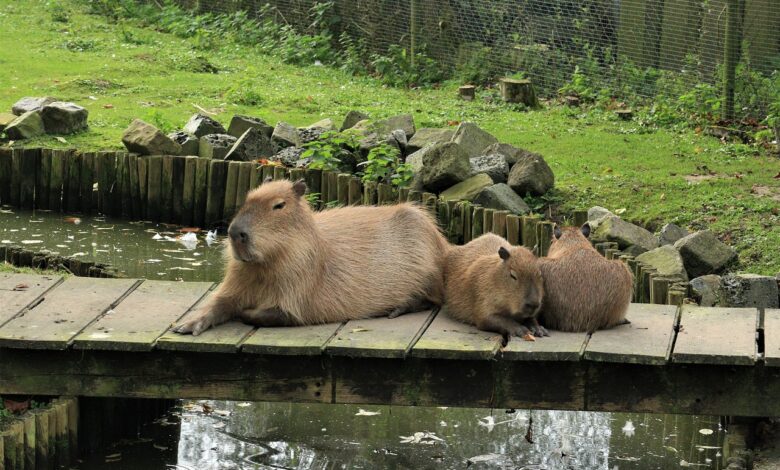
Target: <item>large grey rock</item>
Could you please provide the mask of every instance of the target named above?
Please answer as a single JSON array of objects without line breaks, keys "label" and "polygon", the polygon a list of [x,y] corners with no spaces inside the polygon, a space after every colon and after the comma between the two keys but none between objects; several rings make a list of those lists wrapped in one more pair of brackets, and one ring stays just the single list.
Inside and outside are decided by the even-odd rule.
[{"label": "large grey rock", "polygon": [[417,130],[412,138],[408,141],[406,149],[410,154],[418,151],[428,145],[451,141],[454,134],[454,131],[450,129],[436,128],[422,128]]},{"label": "large grey rock", "polygon": [[181,146],[181,155],[186,156],[196,156],[199,152],[199,139],[194,136],[183,131],[176,131],[168,134],[169,138]]},{"label": "large grey rock", "polygon": [[263,119],[242,115],[235,115],[231,120],[227,133],[237,138],[241,137],[248,129],[253,128],[257,129],[260,133],[264,135],[269,139],[271,138],[274,128],[274,127],[266,123]]},{"label": "large grey rock", "polygon": [[508,179],[508,185],[520,195],[530,194],[539,196],[544,194],[554,187],[554,174],[541,155],[529,152],[524,152],[517,162],[511,168]]},{"label": "large grey rock", "polygon": [[776,308],[780,307],[779,302],[778,286],[775,278],[770,276],[764,276],[752,274],[733,274],[724,276],[723,275],[721,283],[723,294],[724,306],[733,307],[766,308]]},{"label": "large grey rock", "polygon": [[383,120],[379,120],[373,123],[375,129],[378,134],[384,136],[389,134],[396,129],[402,129],[406,135],[407,139],[411,138],[415,133],[416,128],[412,114],[404,114],[402,115],[394,116]]},{"label": "large grey rock", "polygon": [[238,161],[252,161],[261,158],[268,158],[274,154],[274,148],[270,141],[265,135],[260,133],[256,128],[249,128],[234,144],[225,156],[225,160]]},{"label": "large grey rock", "polygon": [[11,123],[19,117],[11,113],[0,113],[0,132],[1,132]]},{"label": "large grey rock", "polygon": [[237,141],[236,137],[226,134],[209,134],[201,137],[199,141],[199,156],[205,158],[220,159],[224,159]]},{"label": "large grey rock", "polygon": [[337,130],[335,124],[331,118],[326,118],[309,125],[304,129],[321,129],[326,132],[333,131]]},{"label": "large grey rock", "polygon": [[718,273],[724,270],[726,267],[737,259],[737,254],[734,249],[718,240],[716,236],[708,230],[691,234],[675,242],[674,246],[680,253],[683,259],[686,270],[691,277],[697,277],[705,274]]},{"label": "large grey rock", "polygon": [[424,152],[425,154],[426,149],[421,149],[407,156],[404,162],[409,165],[414,175],[419,175],[422,169],[423,165],[422,159]]},{"label": "large grey rock", "polygon": [[450,142],[431,145],[422,150],[422,167],[419,173],[419,180],[423,188],[429,191],[437,193],[466,179],[472,174],[468,156],[457,143]]},{"label": "large grey rock", "polygon": [[302,144],[308,143],[313,141],[321,139],[323,135],[328,132],[325,128],[311,127],[297,129],[300,140]]},{"label": "large grey rock", "polygon": [[684,281],[688,281],[688,276],[685,270],[682,258],[677,250],[672,245],[665,245],[658,248],[651,250],[636,257],[636,260],[646,263],[657,270],[659,275],[676,278]]},{"label": "large grey rock", "polygon": [[24,97],[17,101],[12,107],[12,113],[17,116],[20,116],[30,111],[40,110],[45,105],[58,101],[55,97]]},{"label": "large grey rock", "polygon": [[88,128],[88,110],[78,105],[68,102],[53,102],[42,107],[40,112],[47,133],[52,134],[71,134]]},{"label": "large grey rock", "polygon": [[300,167],[308,165],[311,159],[302,159],[301,157],[305,149],[298,147],[286,147],[271,157],[271,161],[278,161],[289,167]]},{"label": "large grey rock", "polygon": [[702,307],[709,307],[720,306],[723,294],[721,286],[721,276],[711,274],[694,278],[690,282],[690,287],[693,298],[697,300]]},{"label": "large grey rock", "polygon": [[494,184],[492,178],[488,175],[483,173],[471,177],[447,189],[440,194],[440,199],[447,201],[451,201],[466,200],[471,201],[482,192],[482,190]]},{"label": "large grey rock", "polygon": [[506,183],[498,183],[486,188],[475,198],[473,202],[487,208],[501,210],[507,210],[514,214],[526,214],[530,212],[530,208],[517,193],[515,193]]},{"label": "large grey rock", "polygon": [[616,215],[604,207],[598,206],[594,206],[589,208],[587,213],[588,215],[588,222],[595,222],[603,217],[608,216],[612,216]]},{"label": "large grey rock", "polygon": [[144,155],[181,155],[182,150],[180,145],[164,134],[154,126],[136,118],[125,131],[122,137],[122,142],[129,151]]},{"label": "large grey rock", "polygon": [[279,121],[275,127],[271,139],[272,143],[275,145],[277,150],[280,150],[287,147],[299,147],[303,144],[297,128],[285,122]]},{"label": "large grey rock", "polygon": [[339,130],[342,131],[353,128],[357,123],[365,120],[369,119],[369,115],[360,111],[353,110],[348,112]]},{"label": "large grey rock", "polygon": [[396,129],[390,133],[389,138],[392,138],[395,142],[396,146],[403,152],[407,148],[408,142],[404,129]]},{"label": "large grey rock", "polygon": [[491,177],[494,183],[506,183],[509,170],[509,166],[504,156],[500,154],[492,154],[469,158],[473,174],[485,173]]},{"label": "large grey rock", "polygon": [[184,127],[183,131],[200,138],[206,135],[213,134],[226,134],[226,131],[222,124],[211,118],[202,114],[194,114],[188,121]]},{"label": "large grey rock", "polygon": [[526,151],[505,143],[494,143],[483,149],[482,155],[497,154],[503,155],[510,166],[514,165],[525,152]]},{"label": "large grey rock", "polygon": [[25,113],[18,117],[5,128],[5,132],[9,139],[14,140],[28,139],[45,134],[44,124],[39,111],[38,110],[34,110]]},{"label": "large grey rock", "polygon": [[649,251],[658,247],[658,241],[654,234],[641,227],[629,223],[616,216],[605,216],[592,233],[591,238],[596,241],[604,241],[617,242],[620,248],[622,249],[632,245],[636,245]]},{"label": "large grey rock", "polygon": [[453,136],[451,141],[460,145],[464,152],[470,157],[482,155],[483,150],[487,147],[499,142],[494,136],[478,127],[476,124],[469,122],[463,122],[457,128]]},{"label": "large grey rock", "polygon": [[[636,245],[631,245],[621,250],[623,253],[631,256],[636,257],[644,253],[648,252],[648,250],[640,246]],[[589,225],[591,225],[591,230],[595,230],[599,221],[604,219],[599,219],[595,222],[588,222]]]},{"label": "large grey rock", "polygon": [[670,223],[663,226],[659,234],[659,240],[662,245],[672,245],[678,240],[690,234],[687,230],[672,223]]}]

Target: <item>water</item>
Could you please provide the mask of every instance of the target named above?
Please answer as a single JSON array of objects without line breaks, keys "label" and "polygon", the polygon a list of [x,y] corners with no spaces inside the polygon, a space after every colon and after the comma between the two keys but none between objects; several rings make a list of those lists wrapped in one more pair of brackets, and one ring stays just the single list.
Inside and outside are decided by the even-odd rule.
[{"label": "water", "polygon": [[[613,469],[722,468],[720,453],[725,434],[715,417],[551,411],[519,411],[441,408],[220,402],[184,402],[165,419],[146,426],[139,439],[117,443],[82,462],[80,469],[289,469],[405,469],[516,468],[537,469]],[[220,241],[208,245],[203,232],[196,234],[196,246],[184,246],[179,227],[143,222],[133,223],[101,217],[81,217],[77,225],[72,218],[50,213],[1,210],[0,215],[0,243],[21,245],[36,251],[45,249],[67,256],[110,264],[127,277],[220,281],[222,263]]]}]

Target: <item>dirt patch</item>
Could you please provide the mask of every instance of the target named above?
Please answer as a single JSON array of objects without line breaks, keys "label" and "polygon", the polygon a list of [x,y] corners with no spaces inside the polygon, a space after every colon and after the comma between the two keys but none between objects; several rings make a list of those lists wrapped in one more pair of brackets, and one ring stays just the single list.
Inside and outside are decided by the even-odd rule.
[{"label": "dirt patch", "polygon": [[766,197],[776,201],[780,202],[780,189],[776,188],[771,188],[767,186],[755,185],[751,188],[751,193],[756,197]]},{"label": "dirt patch", "polygon": [[715,179],[719,177],[714,174],[692,174],[684,176],[684,179],[690,184],[697,184],[703,181],[708,180]]}]

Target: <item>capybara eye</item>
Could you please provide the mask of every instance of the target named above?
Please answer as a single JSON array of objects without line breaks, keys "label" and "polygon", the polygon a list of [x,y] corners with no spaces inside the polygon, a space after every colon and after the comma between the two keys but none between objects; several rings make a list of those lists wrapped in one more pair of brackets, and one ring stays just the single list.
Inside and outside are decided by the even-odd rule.
[{"label": "capybara eye", "polygon": [[517,279],[516,275],[512,272],[510,272],[510,276],[513,280],[517,280]]},{"label": "capybara eye", "polygon": [[287,204],[283,201],[278,203],[273,206],[273,210],[277,210],[281,209],[286,206],[284,205]]}]

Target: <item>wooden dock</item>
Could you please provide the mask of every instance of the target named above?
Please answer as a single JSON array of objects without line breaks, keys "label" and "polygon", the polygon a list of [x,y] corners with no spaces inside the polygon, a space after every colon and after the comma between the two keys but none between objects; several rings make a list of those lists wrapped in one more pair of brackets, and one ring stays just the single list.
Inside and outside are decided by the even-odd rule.
[{"label": "wooden dock", "polygon": [[551,337],[529,342],[515,338],[503,349],[497,336],[451,320],[445,313],[419,312],[391,320],[385,318],[309,327],[256,329],[240,323],[228,323],[196,337],[178,335],[167,331],[172,323],[195,312],[214,289],[214,284],[9,274],[0,274],[0,394],[68,395],[105,397],[196,398],[306,402],[628,411],[780,417],[780,310],[698,308],[694,306],[631,304],[628,325],[590,335],[553,332]]}]

